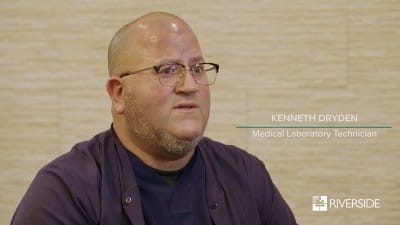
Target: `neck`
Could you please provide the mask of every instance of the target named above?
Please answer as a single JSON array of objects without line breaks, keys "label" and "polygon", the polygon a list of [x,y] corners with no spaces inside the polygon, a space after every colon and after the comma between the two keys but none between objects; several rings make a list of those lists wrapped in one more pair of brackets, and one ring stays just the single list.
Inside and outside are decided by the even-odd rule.
[{"label": "neck", "polygon": [[[161,149],[152,149],[148,147],[143,144],[139,140],[135,140],[135,138],[130,136],[127,127],[120,123],[114,122],[113,125],[114,130],[119,139],[126,149],[137,156],[140,159],[147,165],[155,169],[163,171],[176,171],[183,168],[190,160],[193,155],[194,150],[190,151],[189,153],[184,156],[179,158],[163,157],[163,155],[167,154],[165,150]],[[154,154],[158,152],[160,154]]]}]

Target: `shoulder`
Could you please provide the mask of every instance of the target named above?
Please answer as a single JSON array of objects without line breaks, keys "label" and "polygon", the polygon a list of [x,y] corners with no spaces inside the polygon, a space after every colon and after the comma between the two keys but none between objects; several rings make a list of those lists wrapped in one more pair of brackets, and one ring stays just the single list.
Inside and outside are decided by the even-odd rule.
[{"label": "shoulder", "polygon": [[226,145],[205,137],[199,145],[200,153],[201,151],[206,169],[206,180],[207,176],[211,178],[211,182],[215,182],[222,187],[226,195],[227,200],[236,204],[240,204],[246,208],[246,212],[250,215],[255,211],[260,212],[263,207],[264,201],[266,199],[270,200],[270,197],[266,197],[266,193],[270,193],[274,192],[273,185],[267,171],[264,166],[263,162],[256,157],[245,151],[235,146],[230,145]]},{"label": "shoulder", "polygon": [[103,132],[89,140],[76,144],[69,152],[62,155],[52,161],[41,169],[39,171],[35,177],[21,201],[15,213],[12,224],[26,224],[28,220],[30,224],[61,224],[73,224],[70,220],[85,221],[89,224],[95,223],[99,215],[99,210],[96,206],[100,204],[100,193],[101,173],[99,165],[101,158],[100,153],[106,138],[107,132]]},{"label": "shoulder", "polygon": [[[250,216],[255,209],[259,213],[258,215],[263,223],[261,224],[296,224],[295,220],[291,211],[275,186],[263,162],[254,156],[239,148],[231,145],[226,145],[212,140],[208,138],[204,138],[199,144],[199,149],[202,154],[206,167],[206,177],[208,170],[210,176],[214,178],[217,183],[222,186],[229,201],[239,204],[245,209]],[[256,209],[252,204],[256,204]]]},{"label": "shoulder", "polygon": [[259,186],[261,181],[266,181],[270,182],[269,175],[264,165],[264,163],[255,156],[249,153],[244,150],[232,145],[228,145],[212,140],[209,138],[204,138],[199,144],[199,148],[205,164],[206,170],[207,171],[211,172],[216,179],[224,183],[234,187],[242,187],[250,190],[256,186]]},{"label": "shoulder", "polygon": [[102,151],[104,151],[104,145],[107,145],[107,141],[110,137],[109,131],[105,131],[96,135],[90,139],[85,141],[80,142],[74,145],[70,151],[58,157],[42,168],[38,173],[44,173],[49,172],[59,174],[63,176],[67,176],[71,175],[79,177],[82,176],[95,173],[98,169],[98,165],[102,160]]},{"label": "shoulder", "polygon": [[234,166],[238,170],[251,170],[256,168],[254,167],[263,167],[263,162],[255,156],[242,149],[232,145],[227,145],[217,141],[215,141],[205,136],[199,144],[199,147],[205,160],[209,160],[216,163],[221,164],[225,166]]},{"label": "shoulder", "polygon": [[[88,140],[75,144],[70,151],[58,157],[43,167],[38,173],[35,179],[44,181],[49,180],[56,180],[64,186],[62,187],[72,194],[81,195],[88,195],[88,193],[83,193],[88,190],[92,190],[98,186],[101,180],[101,166],[103,159],[103,152],[110,132],[106,131],[98,134]],[[60,188],[53,186],[52,183],[48,184],[48,188]]]}]

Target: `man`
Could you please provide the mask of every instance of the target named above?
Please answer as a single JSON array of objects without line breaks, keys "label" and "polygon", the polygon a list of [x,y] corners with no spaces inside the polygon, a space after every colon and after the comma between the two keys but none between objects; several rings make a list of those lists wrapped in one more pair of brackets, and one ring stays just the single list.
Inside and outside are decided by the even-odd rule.
[{"label": "man", "polygon": [[239,225],[296,224],[294,217],[287,205],[272,182],[261,161],[247,153],[233,146],[228,146],[202,137],[208,120],[210,104],[209,85],[214,84],[219,65],[204,60],[197,38],[190,27],[181,19],[173,15],[165,13],[149,13],[124,26],[116,33],[109,46],[109,71],[110,77],[107,83],[107,90],[112,102],[113,125],[110,130],[100,133],[90,140],[75,145],[70,152],[58,158],[40,170],[19,205],[11,223],[17,225],[27,224],[36,225],[58,225],[86,224],[115,225],[127,224],[140,225]]}]

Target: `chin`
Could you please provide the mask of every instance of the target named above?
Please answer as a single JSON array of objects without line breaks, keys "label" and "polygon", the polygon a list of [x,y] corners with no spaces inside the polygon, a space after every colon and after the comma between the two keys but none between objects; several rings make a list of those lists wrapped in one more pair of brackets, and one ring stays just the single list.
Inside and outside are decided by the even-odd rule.
[{"label": "chin", "polygon": [[203,133],[202,129],[179,129],[179,131],[173,132],[174,136],[179,139],[189,140],[193,140],[203,135]]},{"label": "chin", "polygon": [[179,139],[187,140],[191,141],[197,138],[202,136],[202,133],[198,132],[199,133],[187,133],[176,136]]}]

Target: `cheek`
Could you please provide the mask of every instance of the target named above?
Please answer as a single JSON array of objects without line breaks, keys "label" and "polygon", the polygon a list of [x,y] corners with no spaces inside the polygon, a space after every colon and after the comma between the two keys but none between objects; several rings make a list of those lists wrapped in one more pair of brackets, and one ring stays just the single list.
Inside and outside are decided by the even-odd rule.
[{"label": "cheek", "polygon": [[152,119],[153,117],[155,121],[160,120],[160,121],[168,117],[172,107],[173,107],[173,99],[169,96],[171,96],[171,91],[166,89],[154,88],[153,88],[151,93],[147,94],[144,102],[143,103],[146,109],[146,114],[147,112]]},{"label": "cheek", "polygon": [[208,85],[206,88],[205,86],[203,90],[201,90],[200,99],[202,106],[202,112],[205,117],[208,118],[208,116],[210,108],[210,93]]},{"label": "cheek", "polygon": [[136,108],[138,108],[145,118],[155,121],[160,117],[163,117],[167,111],[169,103],[169,92],[164,88],[159,87],[159,85],[152,82],[141,82],[141,80],[136,80],[135,87],[133,88],[128,88],[128,92],[130,92],[130,97],[134,99],[134,103]]}]

